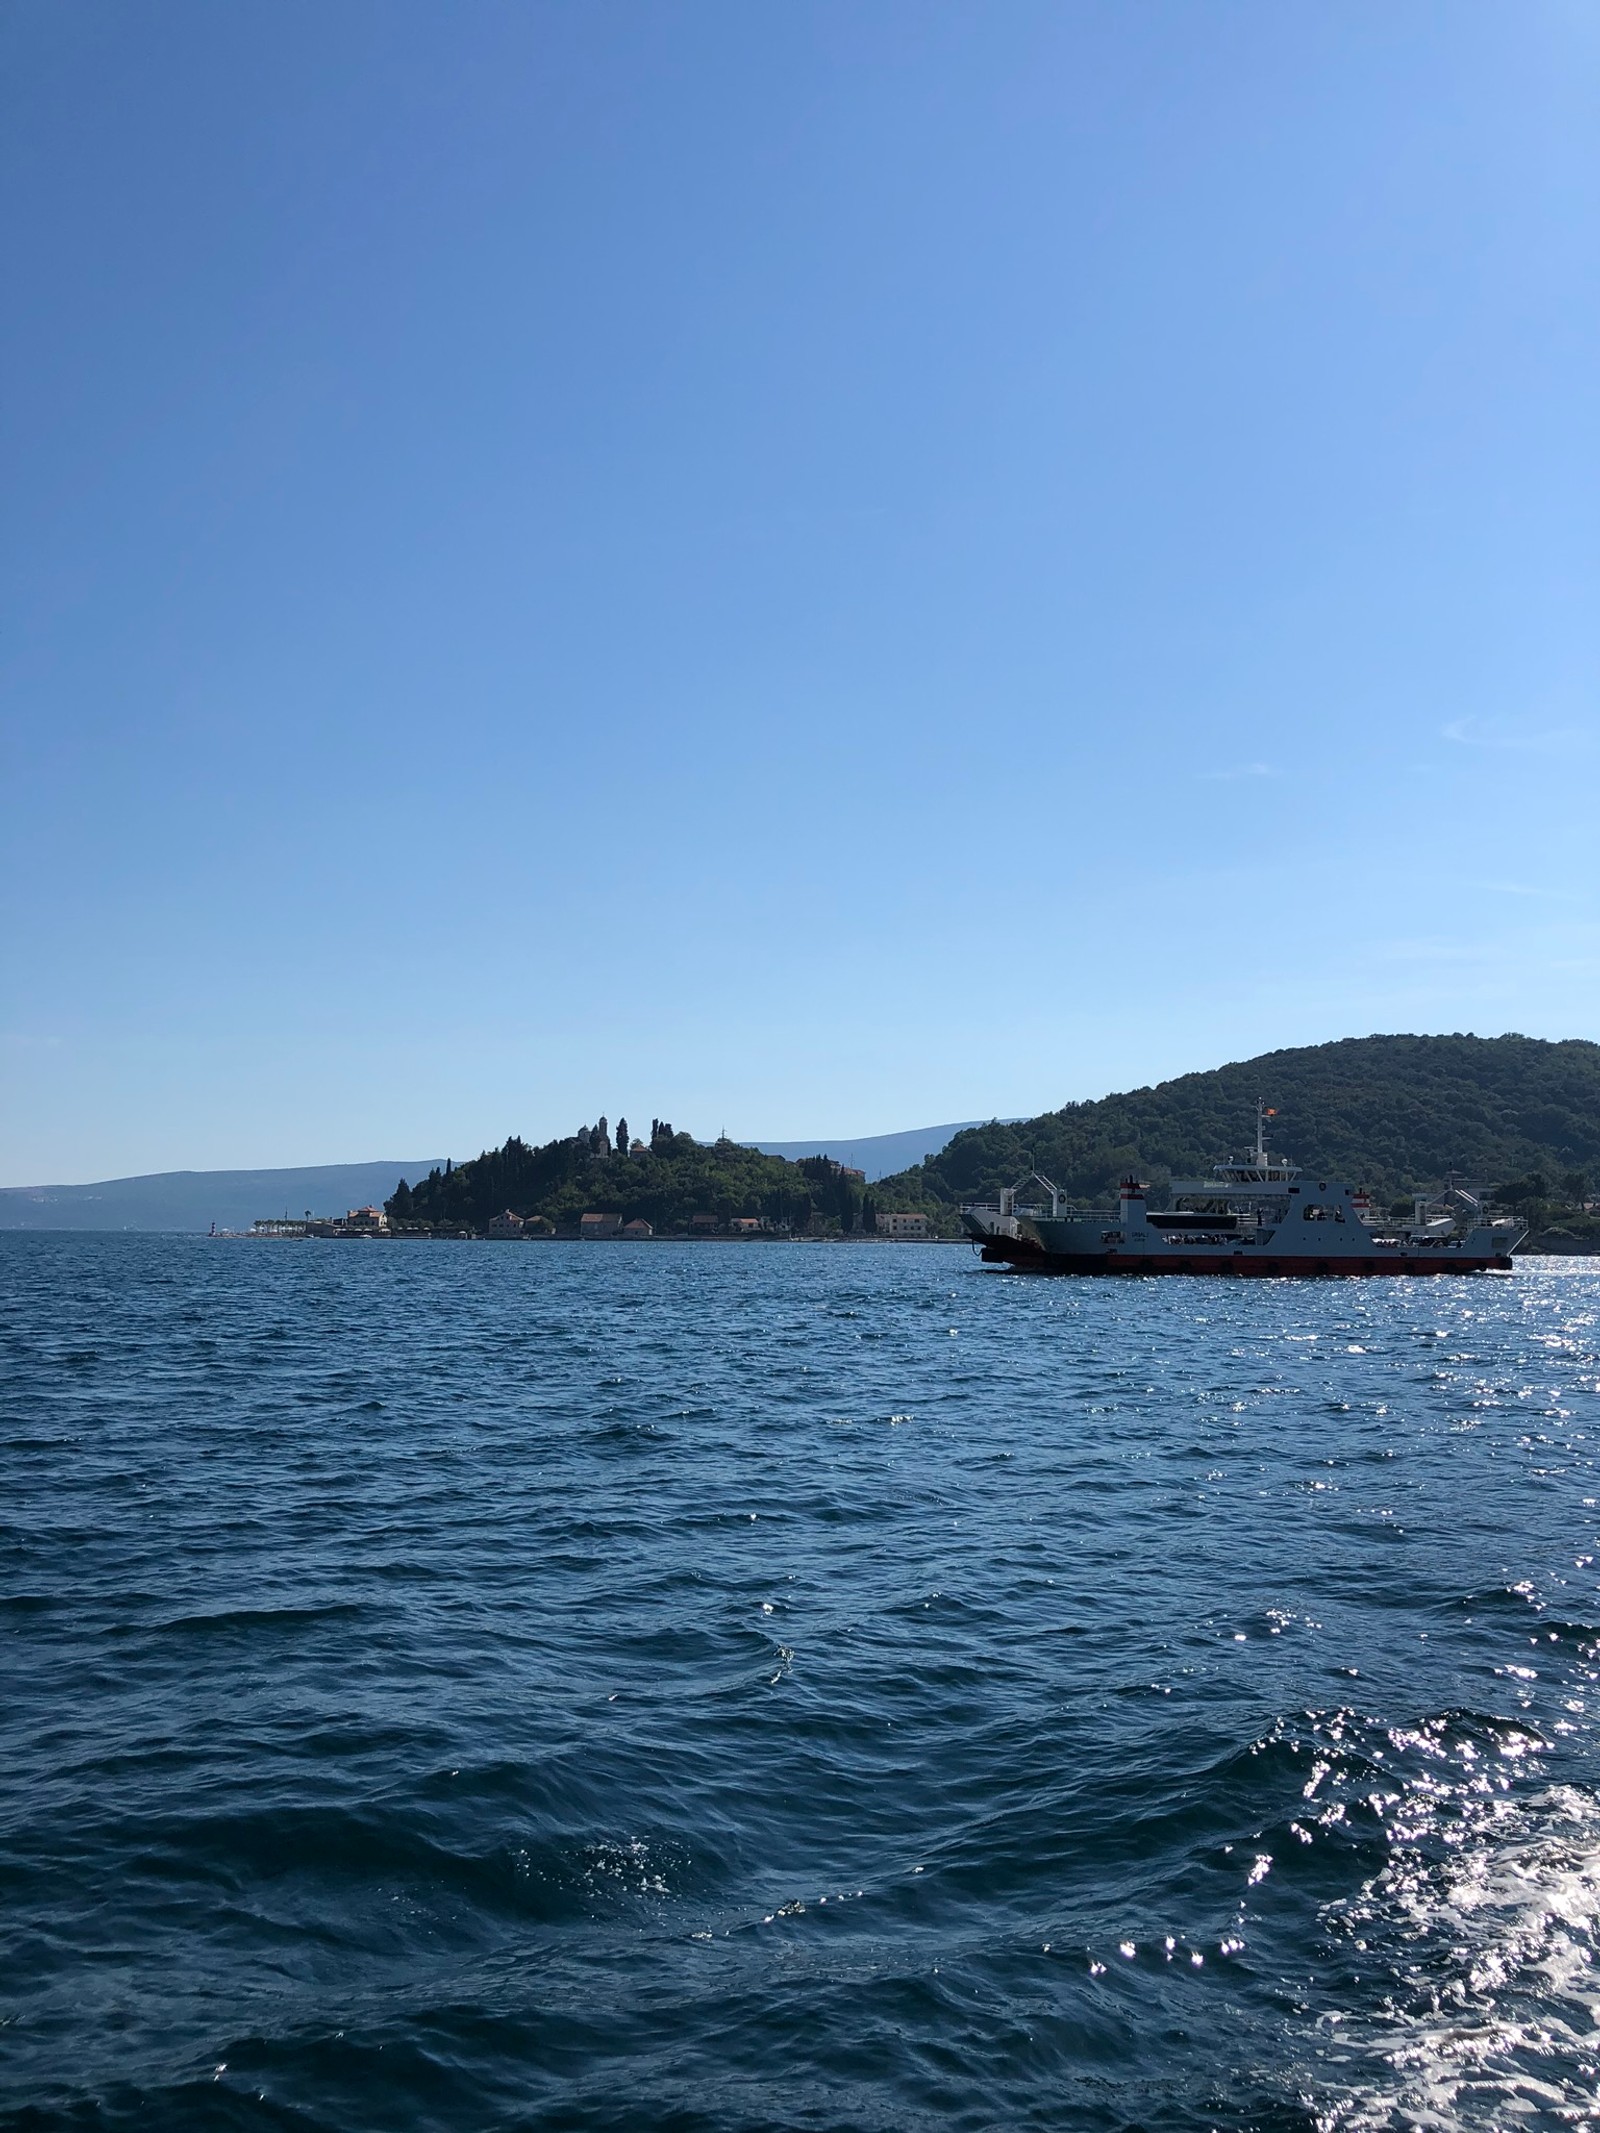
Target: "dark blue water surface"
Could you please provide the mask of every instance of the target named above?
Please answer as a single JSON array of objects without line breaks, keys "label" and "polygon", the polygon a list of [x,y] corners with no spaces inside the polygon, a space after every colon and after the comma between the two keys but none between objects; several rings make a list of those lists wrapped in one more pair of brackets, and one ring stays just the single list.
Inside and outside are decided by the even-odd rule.
[{"label": "dark blue water surface", "polygon": [[943,1247],[241,1244],[153,1236],[0,1238],[0,1485],[4,1756],[0,1758],[0,2120],[13,2127],[400,2129],[1572,2126],[1598,2122],[1600,1284],[1594,1262],[1531,1262],[1509,1278],[1358,1283],[1059,1282],[1003,1275]]}]

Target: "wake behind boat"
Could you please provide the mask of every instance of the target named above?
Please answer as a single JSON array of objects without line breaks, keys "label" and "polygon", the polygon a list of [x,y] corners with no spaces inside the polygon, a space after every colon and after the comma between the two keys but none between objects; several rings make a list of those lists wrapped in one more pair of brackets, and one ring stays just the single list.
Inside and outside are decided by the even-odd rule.
[{"label": "wake behind boat", "polygon": [[[1255,1149],[1240,1159],[1217,1163],[1209,1179],[1172,1180],[1170,1208],[1150,1210],[1142,1183],[1125,1178],[1115,1212],[1069,1212],[1059,1189],[1037,1173],[1022,1186],[1002,1191],[998,1203],[964,1205],[961,1218],[985,1261],[1038,1272],[1092,1274],[1209,1274],[1251,1276],[1414,1274],[1510,1271],[1512,1251],[1527,1232],[1520,1222],[1490,1218],[1482,1196],[1457,1186],[1436,1200],[1416,1199],[1411,1220],[1396,1222],[1375,1209],[1366,1190],[1331,1178],[1312,1180],[1288,1159],[1268,1154],[1264,1137],[1270,1112],[1258,1104]],[[1035,1184],[1049,1195],[1049,1206],[1019,1203],[1019,1195]]]}]

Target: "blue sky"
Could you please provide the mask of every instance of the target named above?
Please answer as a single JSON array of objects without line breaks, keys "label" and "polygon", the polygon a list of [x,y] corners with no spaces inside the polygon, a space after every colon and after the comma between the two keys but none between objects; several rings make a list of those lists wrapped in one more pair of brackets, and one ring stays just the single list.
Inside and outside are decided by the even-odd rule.
[{"label": "blue sky", "polygon": [[1600,1036],[1600,598],[1600,9],[1572,0],[1357,5],[800,0],[794,5],[14,0],[0,28],[5,573],[0,1183],[67,1181],[147,1169],[363,1159],[565,1132],[600,1111],[773,1139],[1021,1113],[1283,1045],[1391,1029]]}]

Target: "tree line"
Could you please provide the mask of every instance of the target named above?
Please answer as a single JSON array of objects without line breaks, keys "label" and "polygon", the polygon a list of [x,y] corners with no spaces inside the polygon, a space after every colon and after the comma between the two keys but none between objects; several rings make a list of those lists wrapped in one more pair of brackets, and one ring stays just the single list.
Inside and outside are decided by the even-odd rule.
[{"label": "tree line", "polygon": [[880,1199],[826,1157],[808,1157],[797,1163],[722,1138],[708,1146],[661,1120],[652,1120],[649,1139],[630,1137],[620,1116],[614,1134],[605,1116],[571,1135],[535,1147],[517,1136],[469,1161],[437,1167],[415,1184],[402,1180],[385,1209],[395,1226],[481,1230],[502,1213],[548,1218],[559,1229],[575,1229],[582,1213],[595,1212],[648,1221],[659,1234],[687,1233],[700,1215],[724,1226],[737,1217],[753,1217],[794,1233],[826,1235],[871,1233]]},{"label": "tree line", "polygon": [[1174,1177],[1205,1175],[1219,1158],[1245,1149],[1253,1138],[1257,1098],[1275,1107],[1272,1141],[1310,1173],[1344,1175],[1386,1198],[1442,1186],[1451,1176],[1512,1187],[1536,1174],[1550,1183],[1600,1175],[1600,1045],[1582,1040],[1548,1041],[1512,1034],[1488,1039],[1469,1036],[1376,1036],[1279,1051],[1142,1089],[1070,1105],[1025,1121],[989,1124],[960,1133],[939,1153],[877,1187],[899,1206],[932,1208],[988,1198],[1036,1168],[1081,1203],[1103,1204],[1130,1171],[1159,1189]]}]

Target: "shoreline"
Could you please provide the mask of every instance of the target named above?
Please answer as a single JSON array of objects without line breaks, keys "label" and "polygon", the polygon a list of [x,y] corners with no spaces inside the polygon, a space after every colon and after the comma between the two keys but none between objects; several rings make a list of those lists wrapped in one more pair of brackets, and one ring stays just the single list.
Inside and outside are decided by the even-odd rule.
[{"label": "shoreline", "polygon": [[213,1232],[123,1232],[119,1234],[195,1234],[216,1242],[246,1242],[263,1244],[354,1243],[421,1244],[437,1242],[468,1242],[508,1246],[564,1244],[650,1246],[687,1244],[721,1246],[810,1246],[865,1245],[877,1248],[971,1245],[970,1237],[898,1238],[856,1234],[836,1236],[800,1236],[778,1233],[744,1235],[680,1233],[630,1238],[619,1236],[584,1237],[575,1232],[497,1238],[477,1231],[416,1231],[354,1232],[331,1235],[280,1235],[221,1230]]}]

